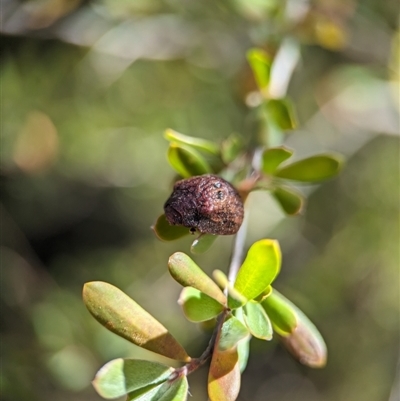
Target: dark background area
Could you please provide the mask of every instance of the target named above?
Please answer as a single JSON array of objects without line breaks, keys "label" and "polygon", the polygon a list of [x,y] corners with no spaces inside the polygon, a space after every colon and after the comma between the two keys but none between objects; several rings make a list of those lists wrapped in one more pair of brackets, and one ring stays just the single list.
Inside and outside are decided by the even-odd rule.
[{"label": "dark background area", "polygon": [[[398,3],[394,1],[290,1],[264,0],[194,1],[190,0],[98,1],[60,0],[31,1],[2,1],[1,130],[0,212],[1,222],[1,379],[0,396],[3,401],[100,400],[90,383],[99,367],[116,356],[159,359],[110,333],[91,318],[80,297],[83,283],[101,279],[120,287],[170,329],[193,356],[201,354],[209,336],[185,320],[176,302],[180,288],[167,274],[167,257],[177,250],[189,252],[190,238],[171,243],[159,243],[150,230],[169,194],[174,174],[165,157],[168,144],[161,135],[166,128],[219,142],[234,131],[246,138],[264,135],[246,102],[255,85],[244,55],[251,46],[274,50],[284,39],[299,44],[300,56],[287,91],[295,102],[300,128],[286,137],[284,144],[295,149],[297,157],[333,150],[345,155],[347,162],[341,176],[319,186],[300,188],[309,198],[304,215],[286,218],[267,193],[253,193],[247,207],[250,219],[248,243],[263,238],[278,238],[283,252],[283,268],[275,286],[302,308],[321,331],[328,345],[328,365],[317,371],[298,365],[275,340],[269,343],[253,340],[248,368],[243,375],[239,401],[326,401],[399,401],[399,58]],[[219,238],[211,251],[194,259],[207,271],[228,268],[232,238]],[[206,368],[189,377],[193,401],[206,399]]]}]

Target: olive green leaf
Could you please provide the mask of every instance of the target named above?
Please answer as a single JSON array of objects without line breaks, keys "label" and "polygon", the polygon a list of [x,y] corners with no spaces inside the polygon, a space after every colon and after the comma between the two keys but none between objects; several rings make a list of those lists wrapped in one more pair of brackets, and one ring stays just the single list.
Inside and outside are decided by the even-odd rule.
[{"label": "olive green leaf", "polygon": [[259,295],[271,284],[279,272],[281,264],[281,253],[278,242],[276,240],[264,239],[254,243],[250,248],[244,261],[238,273],[234,286],[237,291],[249,300],[256,298]]},{"label": "olive green leaf", "polygon": [[269,148],[263,151],[262,158],[262,171],[266,174],[273,174],[281,163],[282,163],[292,156],[293,151],[283,146],[279,147]]},{"label": "olive green leaf", "polygon": [[83,300],[90,313],[105,327],[109,330],[135,344],[141,347],[173,359],[188,362],[190,358],[184,349],[162,324],[119,289],[108,283],[97,281],[84,284],[83,292]]},{"label": "olive green leaf", "polygon": [[236,346],[238,343],[240,341],[248,336],[249,336],[249,331],[243,323],[238,319],[234,316],[230,316],[224,323],[222,327],[220,336],[218,344],[219,350],[224,351],[228,350]]},{"label": "olive green leaf", "polygon": [[242,151],[244,146],[243,139],[239,134],[233,133],[221,143],[221,156],[224,163],[228,164],[235,160]]},{"label": "olive green leaf", "polygon": [[167,154],[167,158],[170,164],[182,177],[187,178],[194,176],[212,173],[212,170],[210,166],[203,156],[195,149],[183,144],[178,144],[174,142],[170,144]]},{"label": "olive green leaf", "polygon": [[188,320],[195,322],[200,322],[209,320],[215,317],[221,313],[224,308],[219,302],[200,291],[192,287],[185,287],[181,292],[178,302],[182,307],[184,313]]},{"label": "olive green leaf", "polygon": [[295,115],[294,108],[292,102],[287,98],[282,99],[270,99],[265,102],[265,106],[269,120],[282,130],[294,130],[297,126],[297,119]]},{"label": "olive green leaf", "polygon": [[219,153],[219,147],[216,143],[200,138],[193,137],[182,134],[175,131],[171,129],[167,129],[164,133],[164,137],[170,142],[182,144],[194,148],[216,155],[220,154]]},{"label": "olive green leaf", "polygon": [[185,227],[168,224],[170,223],[166,219],[165,214],[160,215],[155,224],[151,227],[153,231],[158,238],[163,241],[172,241],[180,238],[190,234],[189,228]]},{"label": "olive green leaf", "polygon": [[244,320],[248,329],[253,336],[259,339],[266,340],[271,340],[273,333],[271,322],[268,316],[262,306],[258,303],[251,301],[243,307],[244,313]]},{"label": "olive green leaf", "polygon": [[126,359],[119,358],[109,362],[100,369],[94,378],[93,385],[99,395],[104,398],[109,399],[117,398],[139,389],[152,385],[159,384],[166,381],[170,377],[174,370],[173,368],[154,362],[144,360]]},{"label": "olive green leaf", "polygon": [[323,154],[310,157],[281,168],[275,172],[275,176],[291,180],[305,182],[315,182],[325,180],[333,177],[337,175],[341,168],[343,163],[343,159],[340,155],[334,154]]},{"label": "olive green leaf", "polygon": [[200,254],[205,252],[213,245],[215,241],[218,237],[217,235],[205,234],[201,234],[199,237],[194,240],[192,244],[190,249],[192,254]]},{"label": "olive green leaf", "polygon": [[177,252],[170,256],[168,263],[168,267],[171,275],[178,283],[185,287],[193,287],[219,302],[222,306],[226,304],[226,297],[218,286],[188,255],[181,252]]},{"label": "olive green leaf", "polygon": [[208,394],[210,401],[234,401],[236,400],[240,390],[240,383],[241,379],[240,368],[238,360],[238,353],[236,347],[227,351],[221,351],[217,345],[214,349],[209,371],[208,380]]},{"label": "olive green leaf", "polygon": [[304,204],[304,199],[302,195],[298,192],[291,188],[280,186],[275,188],[272,192],[272,194],[277,201],[280,205],[286,214],[291,215],[295,215],[301,212]]},{"label": "olive green leaf", "polygon": [[261,302],[261,305],[264,309],[272,322],[273,327],[276,332],[281,335],[286,335],[292,333],[298,325],[297,309],[290,301],[277,291],[278,290],[273,289],[271,294]]},{"label": "olive green leaf", "polygon": [[186,401],[188,394],[188,382],[186,376],[180,376],[174,380],[170,380],[156,386],[151,386],[141,389],[139,389],[128,394],[127,401]]},{"label": "olive green leaf", "polygon": [[261,91],[265,91],[268,87],[270,81],[271,63],[271,59],[269,55],[264,51],[260,49],[254,48],[247,51],[247,59],[252,69],[256,82],[258,86]]},{"label": "olive green leaf", "polygon": [[[250,351],[250,345],[251,335],[248,335],[248,336],[244,338],[237,343],[238,358],[239,360],[240,372],[242,373],[245,369],[247,365]],[[235,315],[234,316],[244,325],[245,325],[243,313],[243,308],[239,308],[234,311]]]}]

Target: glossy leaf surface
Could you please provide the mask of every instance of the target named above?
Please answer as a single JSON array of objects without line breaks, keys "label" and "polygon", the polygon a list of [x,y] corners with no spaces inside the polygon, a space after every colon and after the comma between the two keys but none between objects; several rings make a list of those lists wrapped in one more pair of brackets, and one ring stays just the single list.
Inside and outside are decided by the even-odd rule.
[{"label": "glossy leaf surface", "polygon": [[230,349],[236,346],[239,341],[249,336],[249,332],[245,325],[238,319],[234,316],[232,316],[224,322],[221,332],[219,341],[218,346],[221,351],[225,351]]},{"label": "glossy leaf surface", "polygon": [[226,297],[218,286],[188,255],[181,252],[177,252],[170,256],[168,263],[168,266],[170,273],[174,279],[184,287],[193,287],[212,298],[213,298],[223,305],[226,303]]},{"label": "glossy leaf surface", "polygon": [[247,59],[251,67],[257,84],[260,90],[265,91],[263,90],[267,89],[270,81],[271,63],[271,59],[269,55],[264,51],[260,49],[255,48],[247,51]]},{"label": "glossy leaf surface", "polygon": [[297,124],[297,120],[295,115],[293,106],[289,99],[271,99],[266,101],[265,105],[269,119],[277,126],[282,130],[292,130],[296,128]]},{"label": "glossy leaf surface", "polygon": [[325,180],[336,176],[340,171],[342,164],[342,156],[331,154],[326,154],[324,155],[319,155],[310,157],[299,161],[277,170],[275,174],[278,177],[296,181],[307,182],[315,182]]},{"label": "glossy leaf surface", "polygon": [[248,329],[253,336],[259,339],[266,340],[271,340],[273,335],[272,325],[270,320],[262,306],[258,303],[250,301],[244,307],[244,320]]},{"label": "glossy leaf surface", "polygon": [[208,393],[210,401],[234,401],[237,399],[240,389],[240,383],[241,379],[240,368],[238,360],[238,353],[235,347],[227,351],[220,351],[218,347],[215,347],[210,366],[208,380]]},{"label": "glossy leaf surface", "polygon": [[167,129],[164,133],[164,136],[168,141],[178,143],[202,150],[215,155],[219,155],[219,147],[216,143],[200,138],[193,137],[182,134],[171,129]]},{"label": "glossy leaf surface", "polygon": [[188,146],[175,143],[171,143],[168,150],[167,154],[167,158],[170,164],[182,177],[187,178],[194,176],[206,174],[213,172],[210,166],[203,156],[196,150]]},{"label": "glossy leaf surface", "polygon": [[282,163],[291,157],[293,153],[293,151],[287,148],[282,146],[283,147],[270,148],[263,151],[262,158],[262,171],[266,174],[273,174],[279,166]]},{"label": "glossy leaf surface", "polygon": [[160,240],[165,241],[173,241],[190,234],[189,228],[175,225],[170,225],[166,219],[165,214],[162,214],[157,220],[155,224],[151,227],[155,234]]},{"label": "glossy leaf surface", "polygon": [[261,302],[262,306],[265,310],[272,322],[274,330],[281,335],[285,335],[289,334],[293,332],[297,326],[298,322],[297,313],[297,309],[290,301],[277,291],[278,290],[273,289],[273,290],[269,297],[268,297]]},{"label": "glossy leaf surface", "polygon": [[189,361],[190,359],[185,350],[163,325],[128,296],[116,287],[104,282],[89,282],[84,285],[83,294],[83,300],[90,313],[105,327],[116,334],[139,346],[170,358],[181,361]]},{"label": "glossy leaf surface", "polygon": [[244,261],[238,273],[234,286],[237,291],[249,300],[256,298],[259,295],[271,284],[279,272],[281,264],[281,254],[278,242],[276,240],[264,239],[254,243],[250,248]]},{"label": "glossy leaf surface", "polygon": [[192,287],[185,287],[182,291],[178,302],[182,307],[184,313],[188,320],[195,322],[207,321],[217,316],[224,308],[219,302],[200,291]]},{"label": "glossy leaf surface", "polygon": [[100,396],[107,399],[111,399],[120,397],[138,389],[152,385],[161,383],[167,380],[174,370],[173,368],[154,362],[144,360],[126,359],[119,358],[109,362],[99,370],[93,382],[93,385]]},{"label": "glossy leaf surface", "polygon": [[214,243],[218,237],[218,235],[201,234],[199,237],[194,240],[191,246],[191,253],[196,254],[200,254],[206,252]]},{"label": "glossy leaf surface", "polygon": [[302,195],[298,192],[291,188],[283,187],[279,186],[271,193],[280,205],[286,214],[291,215],[295,215],[301,212],[304,204],[304,199]]},{"label": "glossy leaf surface", "polygon": [[168,381],[154,387],[149,387],[144,389],[140,389],[133,392],[128,395],[127,401],[186,401],[188,394],[188,382],[186,377],[183,376],[171,382]]}]

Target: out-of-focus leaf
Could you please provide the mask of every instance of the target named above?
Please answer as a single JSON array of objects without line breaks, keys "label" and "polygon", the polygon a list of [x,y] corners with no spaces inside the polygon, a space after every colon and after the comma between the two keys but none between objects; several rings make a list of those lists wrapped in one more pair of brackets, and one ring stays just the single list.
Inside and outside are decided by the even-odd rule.
[{"label": "out-of-focus leaf", "polygon": [[263,292],[273,281],[279,272],[281,264],[281,254],[278,242],[276,240],[264,239],[254,243],[250,248],[244,261],[238,273],[234,286],[237,291],[249,300],[253,299]]},{"label": "out-of-focus leaf", "polygon": [[270,99],[265,102],[265,106],[267,111],[268,117],[276,126],[283,130],[292,130],[296,128],[297,124],[297,118],[296,118],[293,105],[289,99],[285,98],[286,99]]},{"label": "out-of-focus leaf", "polygon": [[271,322],[266,313],[260,304],[252,301],[249,301],[244,307],[244,319],[248,329],[253,336],[260,339],[265,340],[271,340],[273,333]]},{"label": "out-of-focus leaf", "polygon": [[[300,309],[288,300],[274,290],[272,294],[273,298],[270,297],[262,303],[267,303],[267,313],[271,312],[270,316],[275,328],[279,324],[281,332],[291,330],[290,334],[285,334],[280,337],[283,344],[294,356],[301,363],[310,367],[319,368],[325,366],[327,359],[327,350],[326,345],[321,335],[316,327]],[[294,322],[293,315],[293,311],[295,312],[297,324],[293,331],[292,329]]]},{"label": "out-of-focus leaf", "polygon": [[[247,365],[250,351],[250,345],[251,335],[248,335],[247,337],[239,341],[237,345],[238,356],[239,362],[240,372],[242,373],[245,369]],[[243,308],[239,308],[235,310],[235,317],[244,325],[245,325],[243,313]]]},{"label": "out-of-focus leaf", "polygon": [[340,155],[334,154],[325,154],[323,155],[317,155],[299,161],[277,170],[275,174],[277,177],[304,182],[312,182],[325,180],[333,177],[339,173],[343,163],[343,159]]},{"label": "out-of-focus leaf", "polygon": [[262,171],[266,174],[273,174],[281,163],[282,163],[292,156],[293,151],[283,146],[281,147],[271,148],[264,150],[262,157]]},{"label": "out-of-focus leaf", "polygon": [[304,199],[301,194],[291,188],[279,186],[279,187],[275,188],[272,194],[281,206],[284,211],[289,215],[294,215],[300,213],[303,207],[304,203]]},{"label": "out-of-focus leaf", "polygon": [[172,241],[180,238],[184,236],[189,235],[190,231],[187,227],[178,226],[174,225],[170,225],[166,219],[165,214],[160,215],[155,224],[151,227],[155,234],[160,240],[165,241]]},{"label": "out-of-focus leaf", "polygon": [[263,91],[267,89],[270,81],[271,59],[269,55],[264,51],[260,49],[254,48],[247,51],[247,59],[251,67],[257,84],[260,90]]},{"label": "out-of-focus leaf", "polygon": [[244,146],[243,139],[239,134],[233,133],[221,143],[221,156],[224,163],[228,164],[235,160],[242,150]]},{"label": "out-of-focus leaf", "polygon": [[161,383],[166,381],[174,371],[173,368],[154,362],[143,360],[125,359],[119,358],[109,362],[100,369],[94,378],[93,385],[99,395],[104,398],[109,399],[117,398],[144,387]]},{"label": "out-of-focus leaf", "polygon": [[221,351],[225,351],[230,349],[236,346],[238,342],[248,336],[249,332],[243,323],[240,322],[240,320],[233,316],[232,316],[224,322],[221,332],[219,341],[218,346]]},{"label": "out-of-focus leaf", "polygon": [[238,353],[236,347],[227,351],[221,351],[219,347],[215,347],[214,350],[210,366],[208,380],[208,393],[210,401],[234,401],[236,400],[240,390],[240,383],[241,379],[240,368],[238,360]]},{"label": "out-of-focus leaf", "polygon": [[298,325],[297,308],[287,299],[276,290],[274,289],[269,297],[265,298],[261,303],[262,306],[268,315],[272,323],[274,329],[278,334],[282,335],[286,335],[292,333]]},{"label": "out-of-focus leaf", "polygon": [[219,302],[200,291],[192,287],[185,287],[181,292],[180,297],[178,302],[182,307],[184,313],[188,320],[195,322],[207,321],[217,316],[224,308]]},{"label": "out-of-focus leaf", "polygon": [[174,143],[178,143],[204,151],[215,155],[219,155],[219,147],[216,143],[200,138],[193,137],[182,134],[175,131],[171,129],[167,129],[164,133],[164,137],[169,141]]},{"label": "out-of-focus leaf", "polygon": [[206,252],[213,244],[218,237],[217,235],[203,234],[202,233],[199,237],[194,240],[191,246],[191,253],[196,254],[200,254]]},{"label": "out-of-focus leaf", "polygon": [[186,376],[182,376],[174,380],[165,382],[155,387],[149,387],[137,390],[129,394],[128,395],[127,401],[186,401],[188,393],[188,382]]},{"label": "out-of-focus leaf", "polygon": [[191,360],[184,349],[162,324],[119,289],[108,283],[98,281],[86,283],[83,289],[83,300],[90,313],[105,327],[116,334],[141,347],[173,359],[186,362]]},{"label": "out-of-focus leaf", "polygon": [[226,303],[226,297],[218,286],[189,256],[181,252],[177,252],[170,256],[168,263],[168,266],[170,273],[174,279],[184,287],[193,287],[219,302],[220,304],[225,305]]},{"label": "out-of-focus leaf", "polygon": [[171,143],[168,150],[167,155],[168,160],[171,165],[182,177],[187,178],[193,176],[207,174],[212,173],[212,169],[208,163],[200,153],[193,148],[188,146],[175,143]]}]

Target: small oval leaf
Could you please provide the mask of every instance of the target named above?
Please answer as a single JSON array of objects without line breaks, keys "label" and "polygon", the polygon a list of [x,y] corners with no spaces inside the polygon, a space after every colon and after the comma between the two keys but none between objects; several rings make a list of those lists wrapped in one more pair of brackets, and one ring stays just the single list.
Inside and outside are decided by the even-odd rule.
[{"label": "small oval leaf", "polygon": [[265,311],[260,304],[250,301],[244,307],[244,318],[246,325],[250,332],[253,336],[259,339],[271,341],[273,333],[271,322]]},{"label": "small oval leaf", "polygon": [[236,346],[238,342],[250,335],[249,332],[243,323],[238,319],[234,316],[230,316],[223,324],[218,344],[218,346],[221,351],[225,351],[230,349]]},{"label": "small oval leaf", "polygon": [[264,239],[254,243],[250,248],[246,257],[238,273],[234,286],[237,291],[249,300],[256,298],[259,295],[271,284],[279,272],[281,264],[281,254],[278,242],[276,240]]},{"label": "small oval leaf", "polygon": [[187,178],[194,176],[207,174],[212,173],[212,169],[208,163],[200,153],[194,149],[185,145],[181,145],[176,143],[171,143],[168,150],[167,155],[168,160],[170,164],[182,177]]},{"label": "small oval leaf", "polygon": [[222,306],[226,304],[226,297],[218,286],[188,255],[181,252],[177,252],[170,256],[168,263],[168,267],[171,275],[178,283],[185,287],[193,287],[219,302]]},{"label": "small oval leaf", "polygon": [[292,102],[287,98],[282,99],[270,99],[265,102],[266,109],[269,120],[282,130],[294,130],[297,126],[297,119],[295,115],[294,108]]},{"label": "small oval leaf", "polygon": [[120,397],[138,389],[152,385],[161,383],[165,381],[170,377],[174,370],[173,368],[154,362],[143,360],[125,359],[119,358],[109,362],[100,369],[94,378],[93,385],[99,395],[104,398],[109,399]]},{"label": "small oval leaf", "polygon": [[215,317],[221,313],[224,308],[219,302],[200,291],[192,287],[185,287],[182,291],[179,298],[178,302],[182,307],[184,313],[188,320],[195,322],[200,322],[209,320]]},{"label": "small oval leaf", "polygon": [[283,146],[282,147],[270,148],[263,151],[262,158],[262,171],[266,174],[273,174],[281,163],[282,163],[291,157],[293,153],[293,151]]},{"label": "small oval leaf", "polygon": [[270,80],[271,64],[272,62],[270,56],[264,51],[260,49],[254,48],[247,51],[247,59],[250,65],[254,75],[256,82],[258,86],[261,91],[265,91],[268,87]]},{"label": "small oval leaf", "polygon": [[241,379],[240,368],[238,360],[238,353],[236,347],[228,351],[220,351],[218,347],[215,346],[210,366],[208,380],[208,393],[210,401],[234,401],[236,400],[240,390],[240,383]]},{"label": "small oval leaf", "polygon": [[151,227],[155,234],[160,240],[165,241],[173,241],[190,234],[190,230],[186,227],[174,225],[170,225],[166,219],[165,214],[162,214],[157,220],[155,224]]},{"label": "small oval leaf", "polygon": [[219,147],[216,143],[200,138],[193,137],[185,135],[171,129],[167,129],[164,133],[164,136],[168,141],[178,143],[202,150],[215,155],[219,155]]},{"label": "small oval leaf", "polygon": [[290,188],[279,186],[271,193],[278,202],[286,214],[291,215],[295,215],[301,212],[304,204],[304,199],[302,195],[298,192]]},{"label": "small oval leaf", "polygon": [[292,333],[298,325],[298,321],[296,312],[297,308],[286,298],[276,290],[274,288],[270,295],[261,302],[262,306],[268,315],[272,322],[273,327],[276,332],[281,335],[286,335]]},{"label": "small oval leaf", "polygon": [[90,313],[105,327],[109,330],[135,344],[141,347],[173,359],[186,362],[190,360],[190,358],[184,349],[163,325],[128,296],[116,287],[108,283],[98,281],[86,283],[83,289],[83,300]]},{"label": "small oval leaf", "polygon": [[340,155],[334,154],[325,154],[323,155],[318,155],[307,158],[281,168],[276,171],[275,176],[291,180],[303,182],[316,182],[332,178],[338,174],[343,164],[343,159]]},{"label": "small oval leaf", "polygon": [[200,254],[205,252],[213,245],[215,241],[218,237],[217,235],[205,234],[201,234],[199,237],[194,240],[191,246],[191,253],[196,254]]}]

